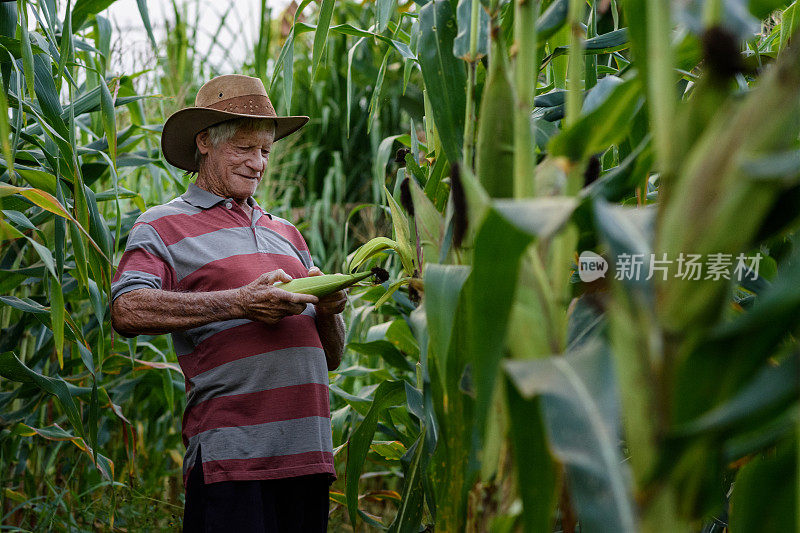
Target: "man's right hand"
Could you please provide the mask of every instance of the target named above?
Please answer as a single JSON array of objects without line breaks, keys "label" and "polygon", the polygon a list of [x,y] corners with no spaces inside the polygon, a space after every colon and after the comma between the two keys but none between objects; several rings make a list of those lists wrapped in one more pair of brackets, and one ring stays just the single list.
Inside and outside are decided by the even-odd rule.
[{"label": "man's right hand", "polygon": [[238,289],[239,299],[245,318],[263,322],[270,325],[275,324],[286,316],[301,314],[306,308],[306,304],[317,304],[319,300],[316,296],[292,293],[273,286],[278,282],[288,282],[293,279],[281,269],[261,274],[256,280]]}]

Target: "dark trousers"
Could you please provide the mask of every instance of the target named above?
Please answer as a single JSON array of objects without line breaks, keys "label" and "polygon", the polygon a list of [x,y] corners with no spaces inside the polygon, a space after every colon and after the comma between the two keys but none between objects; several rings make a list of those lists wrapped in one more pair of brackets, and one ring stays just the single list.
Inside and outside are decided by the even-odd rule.
[{"label": "dark trousers", "polygon": [[275,480],[227,481],[204,484],[200,449],[187,482],[183,527],[183,533],[283,533],[287,532],[320,533],[327,531],[329,505],[329,487],[332,477],[328,474],[316,474]]}]

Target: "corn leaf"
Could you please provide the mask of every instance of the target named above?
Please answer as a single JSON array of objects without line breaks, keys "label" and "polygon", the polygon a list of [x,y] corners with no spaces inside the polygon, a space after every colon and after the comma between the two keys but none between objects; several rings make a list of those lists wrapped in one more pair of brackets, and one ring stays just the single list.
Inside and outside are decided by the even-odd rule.
[{"label": "corn leaf", "polygon": [[[766,531],[796,531],[800,520],[796,503],[798,489],[797,442],[783,442],[773,454],[761,454],[742,468],[736,477],[731,498],[731,507],[730,528],[733,533],[742,533],[755,530]],[[764,491],[762,487],[770,487],[770,491]]]},{"label": "corn leaf", "polygon": [[319,18],[315,33],[313,47],[311,82],[315,80],[327,39],[332,15],[335,4],[335,0],[323,0],[320,10]]},{"label": "corn leaf", "polygon": [[389,407],[401,404],[405,397],[405,386],[403,381],[385,381],[380,384],[375,392],[374,398],[368,412],[357,428],[353,432],[348,441],[348,452],[345,477],[346,486],[345,491],[349,517],[354,530],[356,525],[356,518],[358,514],[358,485],[365,459],[375,432],[380,414]]},{"label": "corn leaf", "polygon": [[[593,341],[566,355],[558,355],[544,360],[508,361],[504,364],[505,371],[523,398],[541,397],[550,448],[555,456],[566,468],[567,481],[582,527],[591,530],[637,531],[635,513],[631,497],[627,470],[618,448],[619,420],[615,381],[609,349],[602,341]],[[580,439],[575,438],[576,433],[582,435]]]},{"label": "corn leaf", "polygon": [[533,239],[531,235],[516,228],[494,210],[490,209],[475,238],[473,268],[466,290],[469,348],[468,360],[472,366],[475,389],[475,422],[479,432],[484,430],[504,348],[510,312],[509,302],[513,300],[517,281],[521,256]]},{"label": "corn leaf", "polygon": [[443,149],[449,161],[460,162],[463,136],[466,82],[466,75],[464,64],[453,55],[453,44],[456,33],[456,23],[450,2],[445,0],[432,0],[421,9],[419,19],[421,34],[419,45],[419,59],[423,77],[431,103],[433,116]]},{"label": "corn leaf", "polygon": [[0,375],[12,381],[33,383],[46,392],[57,397],[77,435],[84,436],[84,431],[82,420],[79,412],[65,381],[61,377],[53,378],[44,376],[30,369],[12,352],[2,352],[0,356]]}]

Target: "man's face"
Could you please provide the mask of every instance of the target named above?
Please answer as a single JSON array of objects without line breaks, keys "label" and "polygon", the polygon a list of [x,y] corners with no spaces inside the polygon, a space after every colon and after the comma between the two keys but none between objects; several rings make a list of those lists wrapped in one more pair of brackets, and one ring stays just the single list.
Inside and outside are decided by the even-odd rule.
[{"label": "man's face", "polygon": [[242,201],[253,194],[267,167],[268,159],[274,137],[274,129],[258,131],[239,128],[230,140],[215,146],[210,143],[206,131],[200,133],[197,140],[198,148],[202,154],[206,156],[205,167],[207,171],[207,181],[213,188],[216,194]]}]

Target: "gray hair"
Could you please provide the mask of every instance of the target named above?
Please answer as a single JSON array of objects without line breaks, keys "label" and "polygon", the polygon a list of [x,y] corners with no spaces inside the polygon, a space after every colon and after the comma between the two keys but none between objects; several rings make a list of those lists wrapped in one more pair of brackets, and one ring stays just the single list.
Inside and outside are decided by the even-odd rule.
[{"label": "gray hair", "polygon": [[[275,131],[276,123],[272,120],[268,120],[244,117],[225,121],[207,128],[209,136],[208,138],[211,145],[218,146],[223,143],[229,141],[240,129],[254,131]],[[195,145],[195,161],[198,167],[203,156]]]}]

